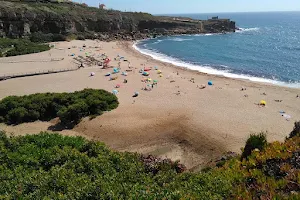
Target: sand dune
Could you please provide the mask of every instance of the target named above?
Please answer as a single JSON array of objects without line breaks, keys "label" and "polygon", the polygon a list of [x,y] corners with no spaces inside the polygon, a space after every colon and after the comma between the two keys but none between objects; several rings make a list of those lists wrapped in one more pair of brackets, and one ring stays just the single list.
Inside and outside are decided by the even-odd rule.
[{"label": "sand dune", "polygon": [[[204,74],[176,67],[169,64],[159,62],[140,54],[131,48],[132,43],[120,42],[74,41],[56,43],[57,49],[53,49],[49,52],[12,58],[16,61],[20,60],[20,64],[15,62],[12,71],[10,71],[10,64],[0,62],[0,76],[9,72],[24,72],[28,70],[35,70],[62,69],[66,67],[76,67],[69,54],[82,55],[87,51],[90,55],[105,53],[111,58],[121,55],[130,61],[130,65],[134,68],[132,72],[128,72],[127,78],[118,73],[118,80],[110,81],[104,75],[113,70],[109,69],[103,70],[96,66],[89,67],[71,72],[13,79],[0,82],[0,99],[10,95],[21,95],[39,92],[69,92],[86,88],[100,88],[112,91],[116,84],[121,84],[118,94],[120,105],[117,109],[91,120],[85,119],[72,130],[65,130],[60,132],[69,135],[81,135],[88,138],[102,141],[116,150],[127,151],[136,151],[142,153],[152,153],[157,155],[174,159],[179,159],[190,168],[203,165],[226,151],[239,151],[244,144],[249,134],[262,131],[268,131],[268,141],[278,140],[282,141],[292,129],[294,121],[300,120],[300,99],[295,96],[300,93],[300,89],[295,89],[257,83],[241,80],[236,80]],[[55,124],[55,120],[48,122],[39,122],[23,124],[11,128],[1,123],[0,128],[12,132],[21,134],[30,133],[36,133]],[[150,70],[150,77],[158,81],[158,85],[154,87],[152,91],[142,91],[141,88],[145,87],[145,83],[141,82],[142,77],[139,70],[145,66],[150,67],[158,66],[163,73],[163,77],[159,77],[155,70]],[[21,63],[22,59],[27,60],[50,56],[64,57],[64,60],[53,63],[36,63],[32,69],[31,63]],[[215,85],[200,89],[196,87],[206,83],[211,79]],[[292,117],[289,122],[279,114],[282,109]],[[267,101],[267,107],[259,107],[256,103],[263,99]],[[121,66],[122,71],[128,70],[128,63],[122,61]],[[78,50],[84,43],[87,47],[84,52]],[[137,90],[141,94],[136,98],[131,97]],[[119,61],[112,61],[111,65],[117,66]],[[124,78],[128,80],[127,84],[122,83]],[[91,72],[95,72],[95,76],[89,77]],[[239,91],[243,87],[247,87],[246,91]],[[67,49],[73,46],[78,48]],[[283,100],[278,103],[274,100]]]}]

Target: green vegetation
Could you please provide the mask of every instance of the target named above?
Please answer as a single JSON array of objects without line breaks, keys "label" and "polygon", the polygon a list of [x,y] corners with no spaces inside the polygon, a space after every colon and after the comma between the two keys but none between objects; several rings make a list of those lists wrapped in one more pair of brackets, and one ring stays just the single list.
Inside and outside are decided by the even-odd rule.
[{"label": "green vegetation", "polygon": [[16,39],[0,38],[0,57],[8,56],[6,57],[13,56],[22,55],[26,54],[37,53],[44,51],[50,50],[50,49],[49,45],[45,44],[34,43],[28,40],[24,39]]},{"label": "green vegetation", "polygon": [[71,93],[44,93],[21,96],[9,96],[0,101],[0,121],[10,124],[19,124],[25,122],[30,122],[38,120],[48,121],[54,118],[59,117],[63,125],[72,127],[73,126],[80,122],[83,117],[102,114],[102,112],[112,110],[118,106],[118,101],[116,96],[104,90],[87,89]]},{"label": "green vegetation", "polygon": [[232,158],[219,168],[210,168],[196,173],[186,172],[182,173],[177,162],[171,162],[165,159],[158,162],[152,161],[136,153],[123,153],[111,151],[102,143],[85,140],[81,137],[66,137],[56,134],[42,133],[38,135],[32,135],[13,137],[7,137],[5,133],[0,132],[0,177],[1,181],[0,194],[0,199],[195,199],[204,200],[217,199],[241,199],[245,200],[260,199],[299,199],[300,169],[300,137],[296,136],[288,139],[283,143],[276,142],[264,145],[264,149],[254,151],[245,159],[241,161],[239,157]]},{"label": "green vegetation", "polygon": [[251,152],[256,149],[259,150],[263,150],[267,143],[266,134],[262,133],[261,133],[257,135],[253,134],[252,133],[246,142],[246,144],[244,150],[243,149],[242,159],[245,158],[247,158],[250,154],[251,156]]}]

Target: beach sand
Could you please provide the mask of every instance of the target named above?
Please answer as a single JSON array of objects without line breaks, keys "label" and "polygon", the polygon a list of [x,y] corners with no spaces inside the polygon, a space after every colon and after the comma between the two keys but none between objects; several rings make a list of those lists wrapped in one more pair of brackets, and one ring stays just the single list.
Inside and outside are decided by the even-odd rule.
[{"label": "beach sand", "polygon": [[[120,103],[118,108],[94,119],[90,120],[86,118],[72,130],[64,130],[59,132],[66,135],[79,135],[103,142],[115,150],[136,152],[161,156],[181,161],[190,169],[198,169],[215,159],[227,151],[240,152],[250,134],[267,131],[268,141],[283,141],[292,129],[295,121],[300,119],[300,98],[295,98],[300,93],[300,89],[296,89],[241,80],[237,80],[196,72],[154,60],[147,56],[141,54],[132,48],[132,42],[103,42],[87,40],[55,43],[55,48],[47,52],[10,58],[0,59],[0,70],[0,75],[26,72],[71,68],[76,67],[70,54],[82,55],[86,52],[97,55],[105,53],[112,59],[111,66],[118,67],[118,61],[113,60],[118,54],[128,59],[133,70],[125,77],[118,73],[118,80],[111,81],[104,75],[113,69],[102,69],[98,66],[85,67],[76,71],[62,73],[12,79],[0,82],[0,98],[12,95],[22,95],[40,92],[71,92],[88,88],[99,88],[112,91],[117,84],[122,84],[117,95]],[[56,119],[49,122],[41,122],[27,123],[15,126],[7,126],[0,123],[0,128],[10,133],[19,134],[32,134],[50,129],[55,130]],[[138,71],[145,67],[152,67],[156,66],[162,71],[163,77],[159,77],[156,70],[152,69],[149,77],[159,82],[150,92],[141,90],[146,84],[140,81],[144,78]],[[61,61],[47,62],[38,62],[39,59],[48,60],[52,58],[65,58]],[[204,89],[199,89],[196,85],[207,84],[211,80],[214,86],[208,86]],[[121,61],[121,71],[128,70],[128,62]],[[288,121],[278,112],[282,110],[292,118]],[[265,99],[267,105],[263,108],[256,104]],[[84,51],[78,51],[83,44],[87,45]],[[140,95],[136,98],[131,97],[136,91]],[[1,62],[11,59],[17,63]],[[34,59],[37,62],[22,62]],[[127,84],[122,83],[124,78],[128,80]],[[95,72],[95,76],[90,77],[91,72]],[[243,86],[246,90],[240,91]],[[274,100],[283,100],[278,103]]]}]

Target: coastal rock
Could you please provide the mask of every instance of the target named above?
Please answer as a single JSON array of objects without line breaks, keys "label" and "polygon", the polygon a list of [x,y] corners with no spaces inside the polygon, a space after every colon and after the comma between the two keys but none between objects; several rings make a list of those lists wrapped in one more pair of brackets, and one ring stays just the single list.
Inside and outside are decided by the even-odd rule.
[{"label": "coastal rock", "polygon": [[59,3],[55,3],[47,1],[2,1],[0,8],[0,37],[12,37],[14,38],[26,36],[38,32],[42,34],[59,34],[66,35],[70,34],[83,35],[90,35],[87,37],[96,37],[95,32],[98,39],[105,40],[113,40],[117,39],[130,40],[135,40],[166,35],[188,34],[209,33],[235,32],[235,22],[228,19],[222,20],[195,20],[187,18],[181,18],[153,16],[146,13],[141,13],[123,12],[112,10],[106,10],[84,6],[80,4],[71,2]]}]

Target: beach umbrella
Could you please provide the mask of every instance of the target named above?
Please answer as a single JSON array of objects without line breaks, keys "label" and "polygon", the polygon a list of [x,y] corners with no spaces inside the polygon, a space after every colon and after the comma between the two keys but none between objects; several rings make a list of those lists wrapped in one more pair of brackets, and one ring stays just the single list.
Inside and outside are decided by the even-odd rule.
[{"label": "beach umbrella", "polygon": [[159,70],[158,69],[157,74],[161,74],[162,72],[163,71]]},{"label": "beach umbrella", "polygon": [[119,71],[119,69],[118,68],[114,68],[113,71],[114,73],[118,73]]},{"label": "beach umbrella", "polygon": [[90,76],[94,76],[96,74],[93,72],[91,72]]},{"label": "beach umbrella", "polygon": [[156,66],[153,68],[156,70],[158,70],[158,67]]},{"label": "beach umbrella", "polygon": [[118,90],[114,90],[111,92],[115,95],[118,94]]},{"label": "beach umbrella", "polygon": [[117,83],[116,88],[120,88],[121,86],[122,85],[118,84]]},{"label": "beach umbrella", "polygon": [[213,85],[213,82],[212,81],[208,81],[208,85],[211,86]]},{"label": "beach umbrella", "polygon": [[149,76],[149,73],[147,72],[143,72],[144,77],[145,76]]},{"label": "beach umbrella", "polygon": [[163,75],[161,74],[159,74],[159,77],[163,77]]},{"label": "beach umbrella", "polygon": [[127,73],[126,72],[122,72],[122,75],[127,76]]},{"label": "beach umbrella", "polygon": [[266,105],[266,101],[265,100],[261,100],[259,104],[262,105],[266,106],[264,105]]},{"label": "beach umbrella", "polygon": [[138,91],[137,93],[136,91],[132,97],[137,97],[139,95]]},{"label": "beach umbrella", "polygon": [[153,83],[157,83],[158,81],[157,80],[153,80]]}]

